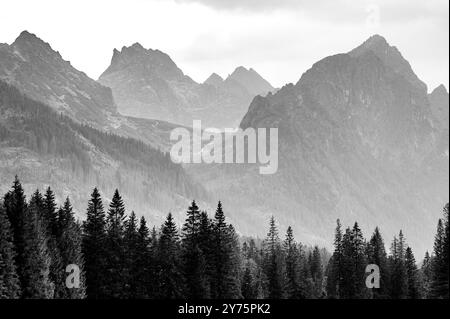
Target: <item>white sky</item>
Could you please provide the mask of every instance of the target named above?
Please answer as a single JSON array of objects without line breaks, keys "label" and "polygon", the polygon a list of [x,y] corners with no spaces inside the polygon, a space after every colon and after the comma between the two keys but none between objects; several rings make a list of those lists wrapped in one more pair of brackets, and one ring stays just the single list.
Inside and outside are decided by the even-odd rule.
[{"label": "white sky", "polygon": [[418,76],[428,84],[431,89],[442,83],[449,87],[449,0],[236,0],[80,0],[74,1],[40,0],[0,0],[0,43],[10,43],[25,29],[48,42],[78,69],[97,79],[109,64],[113,49],[139,42],[146,48],[159,49],[169,54],[181,69],[195,80],[202,82],[213,72],[226,76],[240,65],[252,67],[275,86],[281,86],[290,82],[297,82],[302,74],[321,58],[350,50],[375,33],[383,35],[391,45],[396,45],[412,65]]}]

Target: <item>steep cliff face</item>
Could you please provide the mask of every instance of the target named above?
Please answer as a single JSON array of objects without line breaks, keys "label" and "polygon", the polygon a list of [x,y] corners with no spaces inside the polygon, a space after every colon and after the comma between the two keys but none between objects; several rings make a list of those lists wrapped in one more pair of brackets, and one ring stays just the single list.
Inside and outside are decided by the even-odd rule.
[{"label": "steep cliff face", "polygon": [[[377,224],[390,237],[401,228],[411,236],[412,244],[421,252],[432,244],[435,222],[448,198],[448,140],[436,124],[438,120],[430,105],[426,88],[397,50],[377,35],[352,52],[328,57],[318,62],[302,76],[298,83],[287,85],[275,94],[255,98],[241,123],[242,128],[277,127],[279,131],[279,171],[271,176],[260,176],[254,167],[228,167],[225,174],[216,174],[222,181],[209,184],[231,198],[236,207],[232,208],[253,221],[252,230],[261,227],[271,213],[276,214],[283,225],[297,225],[297,231],[306,240],[331,242],[332,226],[337,217],[349,224],[359,220],[370,233]],[[239,188],[231,187],[238,184]]]},{"label": "steep cliff face", "polygon": [[60,54],[52,49],[50,45],[29,32],[25,31],[10,45],[6,45],[0,48],[0,79],[12,84],[34,99],[47,103],[57,111],[72,116],[81,121],[102,122],[103,112],[116,112],[116,106],[110,89],[101,85],[73,67],[68,61],[63,60]]},{"label": "steep cliff face", "polygon": [[216,74],[211,75],[203,84],[199,84],[183,73],[168,55],[158,50],[146,49],[137,43],[129,47],[123,47],[120,51],[114,50],[110,67],[99,77],[99,82],[112,89],[114,97],[118,104],[119,112],[126,115],[143,118],[157,119],[191,126],[193,120],[201,120],[205,126],[222,128],[227,127],[237,127],[253,97],[257,94],[266,93],[272,89],[271,85],[253,70],[239,68],[228,78],[224,80]]}]

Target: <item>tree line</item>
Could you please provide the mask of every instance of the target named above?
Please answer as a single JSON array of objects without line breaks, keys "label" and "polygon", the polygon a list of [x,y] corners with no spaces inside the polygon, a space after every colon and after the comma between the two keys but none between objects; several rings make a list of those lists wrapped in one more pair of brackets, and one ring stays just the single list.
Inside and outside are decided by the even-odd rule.
[{"label": "tree line", "polygon": [[[222,204],[218,203],[215,213],[211,217],[193,201],[187,210],[184,224],[179,229],[171,213],[160,227],[149,227],[144,217],[138,218],[133,211],[128,217],[120,193],[116,190],[107,210],[104,206],[99,190],[95,188],[88,203],[86,220],[82,222],[76,220],[68,197],[61,207],[57,207],[54,194],[50,186],[42,195],[37,189],[27,202],[21,182],[16,178],[11,189],[0,202],[0,299],[32,298],[45,299],[262,299],[308,299],[331,298],[349,299],[368,298],[397,299],[448,298],[449,257],[448,252],[448,203],[444,210],[444,218],[439,220],[433,253],[427,253],[420,267],[416,263],[415,257],[402,232],[393,240],[388,254],[380,231],[377,227],[369,241],[365,239],[358,223],[344,231],[338,219],[336,228],[333,254],[329,257],[325,250],[296,242],[292,228],[288,229],[281,239],[274,216],[270,220],[268,235],[261,243],[252,238],[244,239],[238,236],[233,226],[227,223]],[[367,289],[365,268],[369,264],[376,264],[380,270],[380,289]],[[78,265],[80,270],[79,287],[67,287],[66,265]]]}]

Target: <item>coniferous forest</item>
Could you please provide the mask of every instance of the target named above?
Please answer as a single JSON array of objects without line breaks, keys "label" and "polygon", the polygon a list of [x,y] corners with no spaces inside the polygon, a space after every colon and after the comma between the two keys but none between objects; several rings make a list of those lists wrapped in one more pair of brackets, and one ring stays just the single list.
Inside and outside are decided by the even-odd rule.
[{"label": "coniferous forest", "polygon": [[[375,229],[370,238],[365,238],[357,222],[345,230],[338,219],[335,234],[334,251],[331,255],[324,249],[302,245],[296,241],[291,226],[282,235],[273,216],[270,220],[267,236],[263,241],[239,237],[232,225],[227,223],[224,209],[219,201],[213,216],[201,210],[194,200],[187,210],[185,223],[179,228],[170,212],[162,226],[148,225],[143,217],[139,219],[133,211],[128,216],[120,193],[116,190],[108,207],[103,203],[99,190],[95,187],[87,204],[87,217],[83,222],[76,220],[69,198],[58,208],[52,188],[48,188],[42,193],[37,189],[28,200],[17,176],[11,189],[0,202],[0,299],[238,299],[448,299],[449,265],[449,206],[444,207],[443,218],[438,221],[434,247],[421,262],[417,260],[402,231],[392,240],[388,252],[379,228]],[[371,263],[380,268],[380,287],[372,290],[366,287],[366,267]],[[68,265],[76,265],[80,271],[76,287],[68,285]]]}]

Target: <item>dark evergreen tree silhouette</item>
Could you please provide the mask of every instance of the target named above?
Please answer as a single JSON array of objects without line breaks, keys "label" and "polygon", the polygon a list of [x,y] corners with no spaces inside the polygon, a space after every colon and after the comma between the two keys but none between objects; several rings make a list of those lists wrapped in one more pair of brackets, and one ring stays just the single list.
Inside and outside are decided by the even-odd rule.
[{"label": "dark evergreen tree silhouette", "polygon": [[159,242],[158,253],[158,259],[159,263],[158,272],[158,280],[159,286],[157,298],[168,299],[179,299],[184,297],[184,289],[183,284],[184,282],[182,274],[180,252],[180,243],[178,231],[172,216],[172,214],[169,214],[161,230],[161,234]]},{"label": "dark evergreen tree silhouette", "polygon": [[83,225],[83,237],[82,244],[85,261],[86,280],[87,290],[87,297],[93,299],[102,299],[106,298],[106,291],[107,277],[105,273],[106,262],[106,253],[105,249],[106,239],[106,225],[105,214],[102,201],[101,196],[97,188],[95,188],[92,193],[88,206],[87,213],[87,218]]},{"label": "dark evergreen tree silhouette", "polygon": [[127,281],[125,273],[125,250],[124,237],[125,227],[124,223],[126,218],[125,213],[125,206],[117,188],[113,196],[108,212],[106,220],[106,243],[105,243],[107,262],[105,271],[108,278],[107,292],[108,298],[124,298],[126,294],[126,290],[125,286]]},{"label": "dark evergreen tree silhouette", "polygon": [[[61,284],[61,294],[59,297],[63,299],[82,299],[86,297],[86,286],[84,261],[82,249],[82,231],[81,226],[75,219],[73,210],[69,197],[64,201],[64,206],[59,209],[58,214],[58,236],[57,241],[63,267],[62,268],[63,275],[64,280]],[[68,265],[77,265],[80,271],[80,286],[77,288],[68,288],[65,281],[68,274],[66,271]]]},{"label": "dark evergreen tree silhouette", "polygon": [[16,253],[14,247],[12,231],[7,215],[2,203],[0,201],[0,299],[15,299],[19,298],[21,294],[20,283],[17,273],[17,269],[15,263],[15,257]]}]

